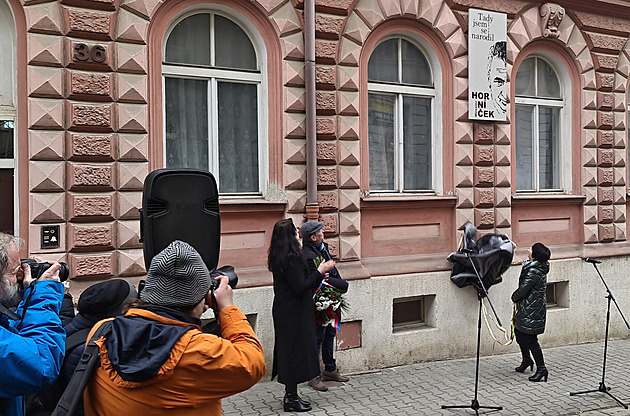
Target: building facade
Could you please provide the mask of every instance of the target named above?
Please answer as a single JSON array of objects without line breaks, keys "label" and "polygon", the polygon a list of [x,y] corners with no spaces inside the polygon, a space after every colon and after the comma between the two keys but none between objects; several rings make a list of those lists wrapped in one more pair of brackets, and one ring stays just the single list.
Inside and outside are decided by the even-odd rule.
[{"label": "building facade", "polygon": [[[489,294],[505,326],[511,313],[510,295],[518,283],[519,264],[532,244],[540,240],[552,249],[547,333],[541,339],[545,346],[593,341],[604,338],[605,288],[595,270],[581,259],[592,256],[604,260],[601,270],[623,310],[630,314],[628,216],[628,78],[630,74],[630,5],[606,0],[562,1],[396,0],[60,0],[0,0],[0,226],[27,239],[29,255],[69,263],[75,294],[96,280],[120,276],[134,283],[145,274],[139,220],[144,177],[162,167],[192,167],[211,171],[218,180],[222,223],[220,264],[235,265],[240,281],[235,300],[251,318],[271,360],[273,341],[271,276],[266,267],[266,255],[273,223],[283,218],[320,219],[342,275],[350,280],[349,303],[338,344],[340,365],[347,371],[474,355],[478,300],[474,291],[451,284],[447,254],[456,250],[462,226],[470,221],[483,233],[507,234],[518,246],[514,264]],[[468,25],[471,7],[507,15],[506,72],[493,81],[505,86],[505,121],[475,121],[469,114],[469,74],[490,68],[469,68]],[[483,354],[516,352],[484,336]],[[611,335],[628,336],[622,321],[613,311]]]}]

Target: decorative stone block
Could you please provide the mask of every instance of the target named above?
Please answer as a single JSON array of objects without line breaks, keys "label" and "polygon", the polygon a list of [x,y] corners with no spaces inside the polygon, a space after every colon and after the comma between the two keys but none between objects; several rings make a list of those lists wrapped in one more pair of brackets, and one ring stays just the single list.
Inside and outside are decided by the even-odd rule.
[{"label": "decorative stone block", "polygon": [[297,139],[293,140],[289,139],[284,141],[284,157],[285,163],[306,163],[306,155],[305,140],[301,139]]},{"label": "decorative stone block", "polygon": [[361,50],[361,47],[354,42],[343,37],[340,43],[340,59],[339,64],[344,66],[353,67],[359,67],[359,62]]},{"label": "decorative stone block", "polygon": [[318,164],[335,164],[337,160],[337,150],[335,142],[327,142],[321,143],[321,142],[316,144]]},{"label": "decorative stone block", "polygon": [[584,166],[587,167],[596,167],[597,165],[597,158],[598,150],[594,148],[582,148],[582,161]]},{"label": "decorative stone block", "polygon": [[[337,46],[337,42],[326,41],[322,40],[316,40],[315,44],[315,48],[316,62],[319,64],[327,64],[334,65],[336,62]],[[348,62],[341,62],[345,64],[348,64]]]},{"label": "decorative stone block", "polygon": [[326,243],[327,241],[329,251],[331,255],[334,259],[339,259],[339,239],[337,238],[326,238]]},{"label": "decorative stone block", "polygon": [[472,224],[476,224],[475,221],[475,210],[471,208],[469,209],[456,209],[456,226],[458,230],[463,229],[463,226],[468,223]]},{"label": "decorative stone block", "polygon": [[113,85],[112,74],[89,73],[85,72],[70,71],[69,73],[67,90],[70,91],[69,98],[74,99],[98,101],[113,101]]},{"label": "decorative stone block", "polygon": [[467,38],[465,34],[460,30],[455,31],[446,41],[446,45],[452,56],[456,58],[465,55],[467,52]]},{"label": "decorative stone block", "polygon": [[305,83],[304,78],[304,63],[297,61],[284,61],[283,64],[284,69],[283,74],[283,85],[286,87],[304,87]]},{"label": "decorative stone block", "polygon": [[64,131],[53,131],[29,130],[29,160],[44,160],[55,161],[63,160],[64,156]]},{"label": "decorative stone block", "polygon": [[116,240],[117,242],[116,247],[119,249],[132,249],[137,248],[142,249],[142,243],[139,242],[140,236],[140,225],[139,221],[117,221],[116,224],[117,233],[116,234]]},{"label": "decorative stone block", "polygon": [[338,116],[337,119],[338,131],[338,135],[337,137],[341,140],[358,140],[359,136],[359,117],[353,116]]},{"label": "decorative stone block", "polygon": [[475,186],[484,187],[494,186],[494,168],[481,168],[475,167],[473,171],[474,173],[474,182]]},{"label": "decorative stone block", "polygon": [[79,131],[108,132],[113,130],[112,122],[113,112],[112,104],[106,105],[92,105],[73,103],[68,103],[69,107],[67,111],[68,115],[68,125],[70,126],[70,130]]},{"label": "decorative stone block", "polygon": [[502,187],[511,187],[511,174],[512,172],[510,166],[496,166],[495,169],[495,186]]},{"label": "decorative stone block", "polygon": [[435,22],[434,30],[441,34],[441,38],[447,39],[454,35],[457,30],[461,31],[461,26],[459,22],[449,7],[443,7],[441,12]]},{"label": "decorative stone block", "polygon": [[51,3],[35,4],[31,6],[24,7],[24,9],[27,21],[27,29],[29,33],[36,33],[56,35],[62,35],[63,22],[60,5],[56,2]]},{"label": "decorative stone block", "polygon": [[460,166],[473,166],[473,158],[474,152],[472,144],[456,144],[454,147],[454,159],[455,165]]},{"label": "decorative stone block", "polygon": [[[78,7],[82,8],[99,10],[110,11],[115,11],[118,3],[114,4],[116,0],[61,0],[61,4],[65,6]],[[33,0],[36,1],[41,1],[39,0]]]},{"label": "decorative stone block", "polygon": [[316,94],[316,106],[318,114],[334,114],[336,109],[335,104],[335,92],[322,92],[318,91]]},{"label": "decorative stone block", "polygon": [[509,146],[500,145],[495,147],[494,149],[496,153],[495,160],[495,164],[498,166],[511,166],[511,147]]},{"label": "decorative stone block", "polygon": [[84,221],[89,220],[110,221],[114,219],[114,214],[115,202],[113,193],[96,195],[87,194],[80,194],[68,193],[69,218],[72,220],[79,220]]},{"label": "decorative stone block", "polygon": [[598,184],[604,186],[612,186],[613,182],[613,171],[609,169],[598,169]]},{"label": "decorative stone block", "polygon": [[613,189],[611,188],[607,188],[599,187],[598,190],[598,199],[600,204],[605,205],[612,204],[614,199]]},{"label": "decorative stone block", "polygon": [[457,203],[457,208],[473,208],[475,199],[475,188],[464,187],[462,188],[457,188],[456,193],[458,198]]},{"label": "decorative stone block", "polygon": [[68,169],[69,189],[73,191],[83,191],[87,190],[104,191],[113,190],[114,177],[113,166],[110,164],[102,164],[98,165],[92,164],[88,164],[68,163]]},{"label": "decorative stone block", "polygon": [[306,204],[306,193],[303,191],[287,191],[287,212],[294,213],[304,213],[305,208]]},{"label": "decorative stone block", "polygon": [[341,165],[348,165],[355,166],[360,164],[360,145],[358,141],[339,141],[339,156]]},{"label": "decorative stone block", "polygon": [[433,26],[440,12],[441,8],[441,2],[436,0],[431,0],[425,1],[419,3],[418,19],[426,23],[431,27]]},{"label": "decorative stone block", "polygon": [[339,202],[337,191],[328,191],[324,192],[318,192],[317,197],[317,202],[320,208],[326,210],[335,210],[338,208]]},{"label": "decorative stone block", "polygon": [[316,130],[318,139],[334,139],[336,131],[336,118],[332,117],[316,117]]},{"label": "decorative stone block", "polygon": [[584,224],[596,224],[598,221],[598,207],[596,206],[584,206]]},{"label": "decorative stone block", "polygon": [[458,121],[466,121],[469,119],[468,112],[468,104],[467,100],[463,99],[456,99],[455,102],[455,120]]},{"label": "decorative stone block", "polygon": [[614,149],[613,152],[614,156],[613,157],[613,166],[616,167],[622,168],[626,166],[626,164],[625,157],[626,153],[625,149]]},{"label": "decorative stone block", "polygon": [[60,161],[29,161],[29,173],[28,177],[29,181],[29,190],[37,192],[61,192],[65,191],[64,186],[65,182],[64,171],[64,163]]},{"label": "decorative stone block", "polygon": [[68,140],[70,160],[81,161],[113,161],[115,138],[111,135],[91,135],[76,133],[68,133]]},{"label": "decorative stone block", "polygon": [[614,208],[614,215],[613,219],[615,223],[624,223],[625,226],[626,216],[626,209],[625,205],[615,205]]},{"label": "decorative stone block", "polygon": [[141,190],[143,189],[144,181],[149,172],[147,162],[117,162],[118,173],[117,177],[118,179],[118,190],[122,191]]},{"label": "decorative stone block", "polygon": [[338,90],[343,91],[351,91],[353,92],[358,91],[359,79],[359,69],[356,67],[351,67],[338,65],[337,68],[337,80]]},{"label": "decorative stone block", "polygon": [[74,254],[70,254],[68,263],[70,270],[70,275],[75,279],[85,279],[97,277],[112,277],[114,274],[114,268],[115,262],[113,257],[114,255],[114,251],[97,255]]},{"label": "decorative stone block", "polygon": [[583,106],[584,109],[592,110],[596,110],[597,108],[597,95],[596,91],[588,90],[583,90],[582,92]]},{"label": "decorative stone block", "polygon": [[597,184],[597,168],[586,167],[582,169],[582,181],[584,186],[596,186]]},{"label": "decorative stone block", "polygon": [[85,251],[95,251],[114,247],[114,224],[110,223],[95,225],[73,224],[71,223],[68,230],[69,234],[69,242],[73,243],[72,251],[78,250]]},{"label": "decorative stone block", "polygon": [[137,15],[121,8],[117,14],[115,37],[117,41],[122,42],[145,44],[147,37],[147,31],[149,22]]},{"label": "decorative stone block", "polygon": [[584,110],[583,112],[582,110],[582,115],[583,129],[594,129],[598,128],[597,121],[597,113],[596,111],[588,110]]},{"label": "decorative stone block", "polygon": [[626,227],[625,223],[621,223],[623,224],[614,224],[615,233],[615,237],[616,241],[625,241],[626,239]]},{"label": "decorative stone block", "polygon": [[472,182],[473,174],[473,167],[464,167],[454,166],[454,174],[455,186],[458,188],[470,187],[474,184]]},{"label": "decorative stone block", "polygon": [[590,54],[588,50],[584,50],[582,55],[577,58],[582,60],[578,62],[582,67],[590,65],[591,69],[586,71],[581,74],[581,81],[584,89],[588,89],[592,90],[597,89],[597,84],[598,82],[595,71],[592,68],[592,61],[590,61]]},{"label": "decorative stone block", "polygon": [[612,91],[614,86],[614,75],[605,73],[602,73],[596,72],[596,81],[597,89],[602,90],[607,90]]},{"label": "decorative stone block", "polygon": [[596,130],[590,129],[585,129],[583,130],[582,131],[582,139],[583,147],[595,147],[598,145],[597,132]]},{"label": "decorative stone block", "polygon": [[511,227],[511,209],[506,207],[507,208],[497,208],[494,210],[495,220],[495,227],[502,228]]},{"label": "decorative stone block", "polygon": [[304,51],[303,37],[301,32],[286,36],[280,39],[282,48],[283,56],[283,60],[294,60],[303,62],[304,60],[303,49]]},{"label": "decorative stone block", "polygon": [[494,209],[474,209],[474,223],[478,229],[489,229],[494,227],[494,222],[495,216]]},{"label": "decorative stone block", "polygon": [[298,114],[294,113],[285,113],[284,118],[284,123],[286,131],[285,137],[290,138],[299,138],[303,139],[305,136],[305,113]]},{"label": "decorative stone block", "polygon": [[149,21],[154,12],[163,2],[162,0],[121,0],[120,7]]},{"label": "decorative stone block", "polygon": [[340,115],[359,115],[359,92],[339,91],[337,94],[337,100],[339,112]]},{"label": "decorative stone block", "polygon": [[626,148],[625,139],[625,132],[619,131],[614,131],[613,134],[613,145],[615,148],[624,149]]},{"label": "decorative stone block", "polygon": [[613,106],[613,94],[611,93],[598,93],[597,96],[598,108],[601,109],[611,109]]},{"label": "decorative stone block", "polygon": [[327,235],[335,235],[339,234],[339,218],[337,213],[327,213],[320,215],[320,221],[324,223],[323,231]]},{"label": "decorative stone block", "polygon": [[116,82],[117,88],[116,101],[124,103],[128,103],[145,104],[147,101],[147,77],[142,75],[122,74],[116,74]]},{"label": "decorative stone block", "polygon": [[598,241],[598,226],[599,225],[595,224],[584,225],[584,233],[585,243],[597,243]]},{"label": "decorative stone block", "polygon": [[289,113],[293,112],[297,112],[302,113],[305,111],[305,93],[303,89],[299,88],[284,88],[285,100],[285,104],[286,106],[285,111]]},{"label": "decorative stone block", "polygon": [[111,32],[114,24],[113,14],[76,9],[63,8],[63,14],[66,26],[68,29],[67,35],[80,38],[100,40],[112,40]]},{"label": "decorative stone block", "polygon": [[130,133],[146,133],[148,130],[148,109],[146,105],[140,104],[117,104],[119,125],[118,130],[119,132]]},{"label": "decorative stone block", "polygon": [[473,124],[469,123],[456,121],[454,124],[454,136],[456,144],[473,144]]},{"label": "decorative stone block", "polygon": [[361,202],[361,189],[339,189],[339,210],[343,212],[359,211]]},{"label": "decorative stone block", "polygon": [[135,161],[144,162],[148,161],[148,154],[149,150],[148,143],[148,134],[120,134],[115,135],[118,139],[118,161]]},{"label": "decorative stone block", "polygon": [[468,96],[468,79],[461,77],[456,77],[454,80],[454,97],[460,100],[467,100]]},{"label": "decorative stone block", "polygon": [[599,241],[602,242],[607,242],[614,241],[615,239],[615,229],[613,225],[611,224],[601,224],[599,225],[598,226],[598,231]]},{"label": "decorative stone block", "polygon": [[613,187],[613,203],[616,204],[621,204],[626,205],[626,201],[627,189],[625,185],[623,186],[617,186]]},{"label": "decorative stone block", "polygon": [[361,239],[359,235],[342,235],[339,237],[340,247],[340,258],[343,260],[357,260],[360,258],[361,250]]},{"label": "decorative stone block", "polygon": [[507,207],[511,206],[511,188],[506,187],[504,188],[495,188],[495,207]]},{"label": "decorative stone block", "polygon": [[284,174],[285,188],[288,190],[301,190],[305,189],[306,185],[306,169],[304,165],[286,164],[284,166]]},{"label": "decorative stone block", "polygon": [[62,98],[63,94],[63,81],[64,73],[63,69],[57,69],[33,66],[28,66],[28,93],[29,97],[54,98]]},{"label": "decorative stone block", "polygon": [[475,189],[475,208],[485,208],[494,206],[495,201],[494,198],[494,189]]},{"label": "decorative stone block", "polygon": [[356,235],[360,233],[361,225],[361,216],[360,212],[340,212],[339,215],[339,234],[347,234]]},{"label": "decorative stone block", "polygon": [[484,144],[487,145],[493,144],[494,140],[494,129],[493,124],[488,124],[474,123],[474,140],[475,144],[482,145]]},{"label": "decorative stone block", "polygon": [[115,45],[116,62],[118,62],[118,72],[126,73],[147,74],[147,53],[146,46],[142,45],[136,45],[118,42]]},{"label": "decorative stone block", "polygon": [[318,88],[326,89],[330,89],[332,87],[336,84],[336,74],[335,67],[325,66],[317,66],[315,70],[315,78],[316,84]]},{"label": "decorative stone block", "polygon": [[373,28],[380,23],[385,19],[385,17],[379,4],[381,3],[376,0],[361,1],[356,7],[355,12],[368,24],[370,28]]},{"label": "decorative stone block", "polygon": [[146,275],[146,272],[144,264],[144,257],[143,250],[134,249],[136,250],[120,250],[117,252],[118,264],[118,277],[129,277]]},{"label": "decorative stone block", "polygon": [[325,187],[337,187],[337,170],[335,166],[330,168],[317,168],[317,182],[318,186]]},{"label": "decorative stone block", "polygon": [[611,204],[611,206],[599,206],[598,209],[598,218],[600,223],[612,223],[614,218],[614,208]]},{"label": "decorative stone block", "polygon": [[142,192],[136,191],[128,191],[124,192],[117,192],[118,219],[125,220],[140,219],[139,210],[142,206]]},{"label": "decorative stone block", "polygon": [[624,186],[625,188],[626,182],[626,170],[623,166],[622,168],[615,168],[613,169],[613,173],[612,184],[615,186]]},{"label": "decorative stone block", "polygon": [[319,39],[326,39],[335,40],[339,38],[342,29],[345,21],[345,19],[316,13],[315,18],[315,36]]},{"label": "decorative stone block", "polygon": [[29,65],[39,65],[55,67],[63,67],[63,38],[58,36],[35,34],[30,34],[27,44],[27,57]]},{"label": "decorative stone block", "polygon": [[597,195],[597,188],[592,186],[588,186],[583,188],[583,192],[585,196],[584,206],[585,205],[596,205],[598,196]]},{"label": "decorative stone block", "polygon": [[473,150],[474,152],[474,164],[477,166],[489,166],[493,165],[494,159],[494,146],[474,146]]},{"label": "decorative stone block", "polygon": [[63,115],[64,109],[62,100],[29,99],[28,102],[29,111],[28,115],[29,119],[29,127],[32,129],[61,130],[64,128]]},{"label": "decorative stone block", "polygon": [[340,166],[339,171],[339,187],[343,189],[354,188],[360,188],[360,166]]},{"label": "decorative stone block", "polygon": [[65,204],[65,193],[30,193],[30,219],[31,223],[56,223],[65,221],[65,214],[64,210]]},{"label": "decorative stone block", "polygon": [[114,57],[113,48],[114,43],[105,41],[97,41],[75,40],[65,37],[64,40],[66,50],[70,52],[65,55],[65,62],[67,67],[72,69],[102,71],[104,72],[113,70]]},{"label": "decorative stone block", "polygon": [[[280,33],[280,37],[283,37],[293,33],[297,33],[301,30],[301,26],[296,15],[295,10],[290,3],[279,0],[266,0],[258,3],[262,4],[269,5],[266,9],[269,11],[275,10],[269,18],[277,27],[278,32]],[[284,3],[284,5],[276,10],[279,5]]]}]

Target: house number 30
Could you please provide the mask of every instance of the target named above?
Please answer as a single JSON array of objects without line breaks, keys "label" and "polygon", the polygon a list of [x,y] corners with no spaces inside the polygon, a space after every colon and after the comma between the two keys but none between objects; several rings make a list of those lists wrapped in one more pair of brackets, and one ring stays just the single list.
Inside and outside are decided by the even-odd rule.
[{"label": "house number 30", "polygon": [[75,61],[87,62],[90,61],[97,63],[102,63],[106,61],[106,51],[104,47],[100,45],[87,45],[83,43],[79,43],[74,46],[74,55],[73,57]]}]

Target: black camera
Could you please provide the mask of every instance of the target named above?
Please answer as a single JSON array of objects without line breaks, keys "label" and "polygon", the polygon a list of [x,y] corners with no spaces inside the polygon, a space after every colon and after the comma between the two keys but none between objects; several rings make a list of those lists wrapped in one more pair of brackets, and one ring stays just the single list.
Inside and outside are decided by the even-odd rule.
[{"label": "black camera", "polygon": [[[40,278],[44,272],[50,268],[52,264],[48,262],[39,263],[32,259],[20,259],[21,265],[26,264],[30,265],[31,273],[31,277],[35,280]],[[62,262],[59,262],[61,266],[59,273],[59,278],[62,282],[67,280],[69,276],[69,269],[66,263]]]},{"label": "black camera", "polygon": [[238,277],[234,270],[232,266],[227,265],[219,268],[212,272],[210,276],[211,280],[210,290],[213,292],[219,287],[220,281],[216,278],[219,276],[224,275],[228,277],[228,283],[231,288],[235,289],[238,282]]}]

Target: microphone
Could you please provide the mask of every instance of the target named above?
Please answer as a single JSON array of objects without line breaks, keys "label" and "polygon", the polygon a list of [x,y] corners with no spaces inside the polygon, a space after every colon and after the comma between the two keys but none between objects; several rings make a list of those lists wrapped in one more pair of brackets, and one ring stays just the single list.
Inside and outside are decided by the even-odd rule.
[{"label": "microphone", "polygon": [[602,262],[599,260],[589,258],[585,258],[584,261],[589,262],[587,263],[598,264]]}]

